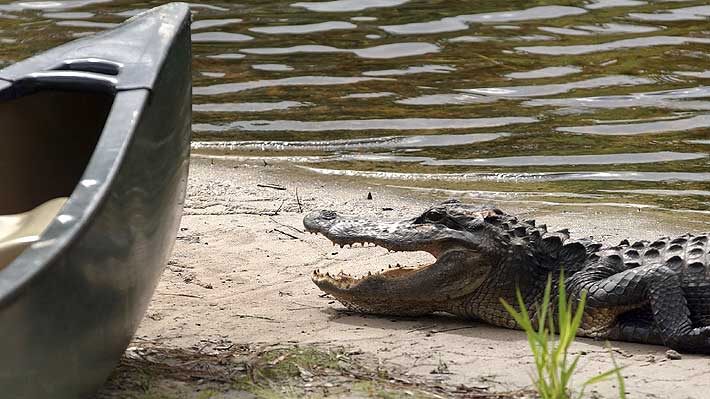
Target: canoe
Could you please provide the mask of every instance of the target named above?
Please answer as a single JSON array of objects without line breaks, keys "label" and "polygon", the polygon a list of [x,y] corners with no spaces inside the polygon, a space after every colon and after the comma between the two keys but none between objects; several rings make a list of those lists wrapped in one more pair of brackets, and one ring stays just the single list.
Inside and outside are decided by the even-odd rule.
[{"label": "canoe", "polygon": [[0,197],[0,214],[15,222],[41,217],[54,204],[45,230],[29,235],[24,249],[0,268],[0,390],[2,398],[90,398],[111,373],[133,336],[143,316],[171,250],[182,213],[188,169],[191,128],[190,12],[186,4],[174,3],[150,10],[111,30],[65,44],[0,70],[0,179],[3,191]]}]

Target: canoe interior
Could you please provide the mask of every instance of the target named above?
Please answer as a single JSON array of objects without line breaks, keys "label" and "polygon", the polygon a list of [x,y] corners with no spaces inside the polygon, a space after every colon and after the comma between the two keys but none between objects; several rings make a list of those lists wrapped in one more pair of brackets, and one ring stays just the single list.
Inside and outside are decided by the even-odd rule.
[{"label": "canoe interior", "polygon": [[3,183],[3,194],[0,198],[0,215],[26,212],[49,200],[60,197],[69,197],[78,183],[94,151],[114,101],[113,95],[102,93],[47,90],[6,101],[0,101],[0,127],[2,131],[2,144],[0,148],[0,179]]}]

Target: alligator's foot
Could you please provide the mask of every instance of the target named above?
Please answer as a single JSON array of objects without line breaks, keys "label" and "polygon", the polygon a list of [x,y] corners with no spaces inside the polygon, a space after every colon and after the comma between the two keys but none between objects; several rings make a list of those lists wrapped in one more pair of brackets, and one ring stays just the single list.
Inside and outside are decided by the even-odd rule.
[{"label": "alligator's foot", "polygon": [[670,337],[666,339],[666,345],[678,351],[707,354],[710,354],[710,326],[705,326],[701,327],[693,328],[689,333]]},{"label": "alligator's foot", "polygon": [[595,339],[616,340],[656,345],[664,345],[664,341],[661,337],[657,328],[654,323],[652,313],[646,309],[642,309],[628,312],[619,316],[616,322],[611,325],[609,329],[600,333],[595,336]]},{"label": "alligator's foot", "polygon": [[438,311],[446,311],[456,299],[469,294],[481,285],[496,262],[486,249],[493,237],[486,233],[484,218],[501,212],[495,208],[455,205],[455,211],[459,221],[463,216],[473,222],[480,221],[481,229],[475,235],[458,222],[447,222],[454,211],[445,204],[429,210],[417,218],[389,223],[377,221],[367,221],[344,218],[332,211],[320,211],[311,213],[304,218],[304,225],[309,232],[322,234],[337,245],[352,245],[356,243],[374,244],[392,251],[426,251],[437,259],[432,264],[415,268],[389,269],[381,273],[370,273],[366,276],[358,278],[343,274],[333,276],[316,271],[312,278],[316,285],[352,310],[367,313],[408,316],[420,315]]}]

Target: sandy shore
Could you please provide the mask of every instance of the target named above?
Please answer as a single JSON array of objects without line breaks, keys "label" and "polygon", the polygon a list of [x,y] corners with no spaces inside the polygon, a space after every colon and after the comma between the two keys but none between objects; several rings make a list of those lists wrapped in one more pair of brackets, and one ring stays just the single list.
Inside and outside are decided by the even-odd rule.
[{"label": "sandy shore", "polygon": [[[428,192],[417,192],[380,185],[368,185],[341,177],[316,176],[286,163],[200,158],[193,158],[185,212],[174,252],[139,331],[137,337],[176,346],[190,346],[204,338],[228,340],[239,343],[315,343],[328,346],[346,346],[375,355],[385,363],[400,366],[412,375],[442,379],[445,383],[487,387],[491,390],[509,390],[529,386],[532,363],[524,333],[442,316],[417,319],[394,319],[352,314],[319,291],[308,277],[314,269],[363,273],[398,263],[426,262],[427,255],[391,254],[380,248],[336,249],[323,237],[303,233],[301,221],[305,211],[321,208],[392,219],[415,214],[444,197]],[[591,235],[612,243],[623,238],[652,238],[659,235],[710,230],[710,218],[704,215],[602,207],[566,207],[537,204],[498,203],[506,211],[526,215],[555,228],[569,228],[576,237]],[[683,355],[681,360],[666,360],[666,348],[613,342],[618,361],[627,367],[624,371],[629,398],[702,398],[710,389],[710,356]],[[612,367],[603,343],[581,338],[574,346],[574,352],[583,353],[579,381]],[[593,387],[604,397],[615,397],[617,385],[612,381]],[[430,374],[443,363],[451,374]],[[369,191],[374,199],[366,200]]]}]

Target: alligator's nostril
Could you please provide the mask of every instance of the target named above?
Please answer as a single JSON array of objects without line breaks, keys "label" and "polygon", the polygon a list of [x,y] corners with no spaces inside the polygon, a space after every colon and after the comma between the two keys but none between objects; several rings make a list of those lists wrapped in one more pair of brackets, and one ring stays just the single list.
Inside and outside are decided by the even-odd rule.
[{"label": "alligator's nostril", "polygon": [[327,220],[331,220],[336,218],[337,217],[337,213],[333,211],[329,210],[325,210],[321,211],[320,217]]}]

